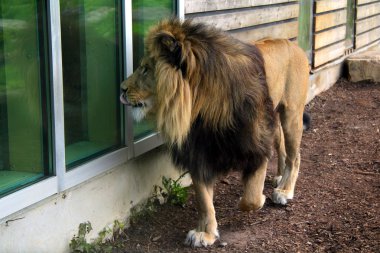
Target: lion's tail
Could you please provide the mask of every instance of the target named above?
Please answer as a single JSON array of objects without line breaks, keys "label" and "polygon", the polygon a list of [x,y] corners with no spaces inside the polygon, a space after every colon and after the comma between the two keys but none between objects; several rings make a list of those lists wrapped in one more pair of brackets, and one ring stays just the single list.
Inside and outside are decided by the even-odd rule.
[{"label": "lion's tail", "polygon": [[305,130],[309,130],[311,125],[311,116],[308,114],[304,112],[303,115],[303,129]]}]

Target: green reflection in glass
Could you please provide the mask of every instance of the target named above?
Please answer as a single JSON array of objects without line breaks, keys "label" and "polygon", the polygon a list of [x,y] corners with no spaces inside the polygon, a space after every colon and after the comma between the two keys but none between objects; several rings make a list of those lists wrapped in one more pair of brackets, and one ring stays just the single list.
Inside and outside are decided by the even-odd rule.
[{"label": "green reflection in glass", "polygon": [[45,1],[15,0],[0,1],[0,196],[7,194],[44,178],[52,174],[51,165],[51,141],[50,109],[48,77],[48,65],[47,58],[48,54],[47,43],[47,34]]},{"label": "green reflection in glass", "polygon": [[[176,1],[170,0],[164,0],[160,1],[152,0],[132,0],[133,15],[132,13],[133,21],[133,65],[135,69],[140,65],[141,58],[144,53],[144,37],[146,33],[152,25],[156,24],[159,20],[173,16],[175,13]],[[138,123],[134,122],[134,139],[137,140],[142,138],[154,132],[156,128],[156,123],[148,120],[144,120]]]},{"label": "green reflection in glass", "polygon": [[121,65],[122,54],[120,50],[121,27],[120,16],[120,1],[96,0],[60,0],[63,66],[65,129],[66,163],[69,168],[73,167],[95,157],[118,148],[122,145],[121,108],[118,98],[122,64]]}]

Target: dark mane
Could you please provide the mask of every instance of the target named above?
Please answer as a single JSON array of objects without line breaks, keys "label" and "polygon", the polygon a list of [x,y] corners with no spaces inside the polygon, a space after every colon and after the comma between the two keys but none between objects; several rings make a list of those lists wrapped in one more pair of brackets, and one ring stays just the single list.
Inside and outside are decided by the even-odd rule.
[{"label": "dark mane", "polygon": [[[219,30],[203,24],[196,24],[189,20],[182,22],[176,19],[172,19],[161,23],[151,34],[147,41],[147,49],[154,61],[163,61],[177,71],[189,86],[191,95],[191,117],[188,131],[181,142],[172,142],[170,146],[173,161],[179,167],[190,171],[191,175],[199,180],[209,182],[218,174],[226,172],[232,168],[238,168],[243,170],[244,174],[252,173],[263,160],[271,155],[272,140],[275,122],[273,104],[269,96],[265,75],[264,62],[259,50],[253,45],[244,43]],[[173,41],[168,43],[174,50],[158,50],[155,41],[161,43],[165,38],[162,33],[172,37]],[[164,135],[170,135],[171,133],[164,129]]]}]

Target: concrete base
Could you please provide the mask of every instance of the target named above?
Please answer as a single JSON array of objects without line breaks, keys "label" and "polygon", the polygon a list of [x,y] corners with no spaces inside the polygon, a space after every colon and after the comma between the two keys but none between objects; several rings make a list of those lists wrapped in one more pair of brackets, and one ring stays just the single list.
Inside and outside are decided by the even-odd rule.
[{"label": "concrete base", "polygon": [[[346,60],[348,63],[348,59],[354,59],[350,61],[355,63],[359,73],[369,73],[361,75],[366,79],[359,79],[362,80],[371,80],[376,82],[380,82],[379,78],[380,76],[380,58],[380,43],[378,41],[373,45],[368,46],[370,47],[363,48],[359,51],[355,53],[347,59],[340,59],[325,66],[319,69],[313,70],[310,76],[309,89],[307,103],[309,103],[314,97],[333,86],[343,74],[344,66]],[[364,64],[364,60],[366,57],[372,59],[372,61],[368,61],[368,64]],[[355,82],[358,80],[351,77],[351,81]],[[352,73],[352,69],[348,71]],[[363,59],[361,60],[354,60],[356,59]]]},{"label": "concrete base", "polygon": [[360,81],[369,80],[375,82],[380,82],[380,45],[377,45],[363,52],[353,56],[347,58],[348,70],[349,77],[352,82],[356,82]]},{"label": "concrete base", "polygon": [[90,221],[93,229],[87,238],[95,238],[102,229],[113,224],[115,220],[125,221],[129,215],[131,207],[140,203],[152,194],[153,185],[161,185],[162,175],[176,179],[180,174],[172,165],[171,161],[164,147],[150,152],[138,158],[66,191],[49,198],[12,215],[0,223],[0,252],[14,253],[18,252],[39,253],[53,253],[69,252],[69,242],[78,231],[78,224]]},{"label": "concrete base", "polygon": [[323,69],[311,74],[310,77],[309,90],[308,94],[307,103],[309,103],[314,97],[333,86],[342,75],[343,69],[343,62],[339,62],[329,67],[327,67]]}]

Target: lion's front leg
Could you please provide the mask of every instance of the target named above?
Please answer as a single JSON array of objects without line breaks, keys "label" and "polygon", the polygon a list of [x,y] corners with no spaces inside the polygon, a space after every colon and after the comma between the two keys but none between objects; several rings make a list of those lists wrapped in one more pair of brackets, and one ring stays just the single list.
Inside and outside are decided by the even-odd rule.
[{"label": "lion's front leg", "polygon": [[263,195],[263,192],[268,160],[266,157],[260,165],[253,173],[248,174],[243,178],[244,182],[244,191],[243,196],[240,201],[239,206],[242,211],[256,211],[262,208],[265,202],[265,195]]},{"label": "lion's front leg", "polygon": [[195,191],[198,204],[199,219],[197,228],[188,232],[185,242],[186,245],[193,247],[199,247],[203,246],[205,247],[211,245],[219,238],[219,234],[217,228],[217,222],[215,216],[215,211],[213,203],[213,182],[208,185],[203,182],[198,181],[193,179],[193,183]]}]

